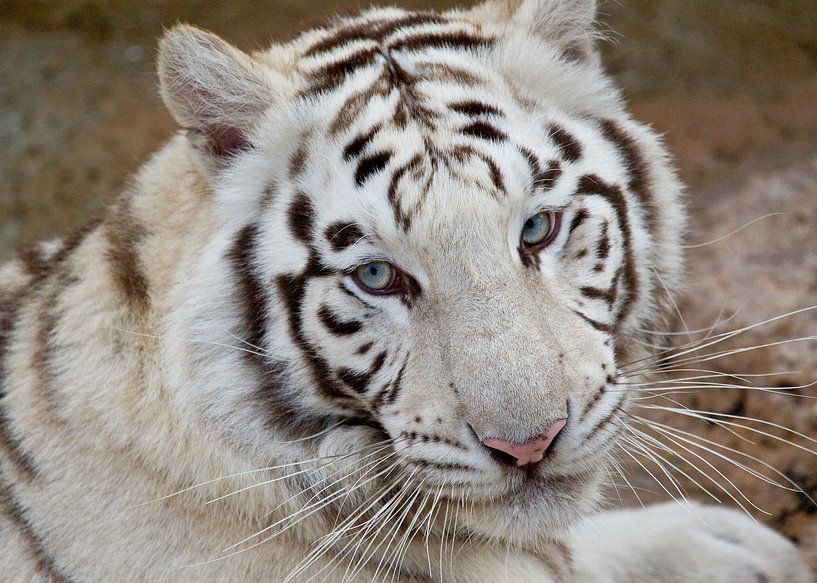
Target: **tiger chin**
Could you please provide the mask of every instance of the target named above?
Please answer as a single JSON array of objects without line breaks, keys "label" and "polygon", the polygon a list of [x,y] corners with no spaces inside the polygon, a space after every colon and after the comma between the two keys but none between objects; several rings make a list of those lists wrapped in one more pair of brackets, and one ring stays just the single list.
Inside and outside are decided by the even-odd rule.
[{"label": "tiger chin", "polygon": [[0,381],[0,569],[4,581],[232,581],[671,582],[807,582],[813,579],[792,544],[735,511],[673,504],[611,513],[597,510],[632,397],[619,379],[622,366],[648,356],[643,331],[660,325],[682,277],[685,217],[680,185],[658,135],[629,116],[597,53],[594,0],[508,0],[441,14],[378,8],[307,31],[294,40],[250,55],[193,26],[175,26],[161,41],[158,66],[162,98],[182,130],[140,169],[118,201],[80,233],[22,252],[0,271]]}]

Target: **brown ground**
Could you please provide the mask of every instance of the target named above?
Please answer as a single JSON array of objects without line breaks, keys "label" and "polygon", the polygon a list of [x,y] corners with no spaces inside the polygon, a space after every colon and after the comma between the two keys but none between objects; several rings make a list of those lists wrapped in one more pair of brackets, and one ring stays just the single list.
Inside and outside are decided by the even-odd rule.
[{"label": "brown ground", "polygon": [[[664,132],[689,190],[692,219],[690,244],[711,241],[768,212],[784,213],[759,221],[726,241],[690,250],[689,293],[678,301],[690,329],[708,326],[722,313],[739,313],[726,325],[731,329],[817,302],[817,2],[810,0],[632,0],[603,4],[604,23],[616,34],[604,49],[607,62],[625,88],[636,116]],[[216,3],[200,0],[59,0],[5,0],[0,25],[0,261],[15,248],[63,232],[80,223],[114,196],[126,178],[174,129],[158,98],[152,64],[155,42],[164,27],[183,20],[214,30],[245,49],[260,47],[330,13],[367,4],[356,0],[277,0]],[[710,455],[710,461],[771,517],[754,510],[754,514],[801,541],[813,565],[817,567],[817,509],[802,496],[777,489]],[[684,397],[686,405],[739,416],[758,416],[817,438],[817,404],[811,399],[741,390],[708,390]],[[785,389],[817,379],[817,341],[778,346],[704,364],[735,373],[781,372],[756,383]],[[817,497],[817,458],[769,437],[742,433],[755,441],[753,445],[711,425],[666,413],[666,421],[763,458]],[[817,314],[805,313],[746,334],[728,346],[744,346],[817,333]],[[450,1],[417,0],[393,2],[408,7],[449,7]],[[646,475],[634,474],[634,486],[661,491]],[[689,473],[716,493],[718,489],[699,474]],[[810,388],[789,391],[815,397],[817,390]],[[800,437],[796,443],[814,446]]]}]

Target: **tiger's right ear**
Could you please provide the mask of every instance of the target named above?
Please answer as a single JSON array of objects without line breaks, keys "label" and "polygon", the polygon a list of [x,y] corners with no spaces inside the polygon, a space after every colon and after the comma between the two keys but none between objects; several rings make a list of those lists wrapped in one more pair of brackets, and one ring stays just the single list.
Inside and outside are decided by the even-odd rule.
[{"label": "tiger's right ear", "polygon": [[249,135],[263,113],[274,101],[275,91],[270,81],[272,73],[248,55],[209,32],[187,25],[178,25],[168,31],[160,42],[158,60],[158,71],[162,98],[176,121],[183,127],[192,131],[195,143],[216,166],[220,166],[236,153],[251,148]]}]

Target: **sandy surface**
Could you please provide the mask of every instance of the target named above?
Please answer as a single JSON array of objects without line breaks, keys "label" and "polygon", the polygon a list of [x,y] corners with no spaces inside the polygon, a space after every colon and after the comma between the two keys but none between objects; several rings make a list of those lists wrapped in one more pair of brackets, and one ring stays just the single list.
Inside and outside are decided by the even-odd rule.
[{"label": "sandy surface", "polygon": [[[692,218],[690,244],[712,241],[757,218],[776,212],[722,242],[689,249],[689,291],[677,300],[684,318],[677,318],[675,329],[708,327],[721,315],[734,316],[721,330],[732,329],[817,303],[817,3],[812,0],[634,0],[602,4],[605,27],[615,32],[604,49],[606,62],[625,88],[635,114],[665,134],[688,188]],[[0,259],[9,256],[14,248],[70,230],[115,196],[129,175],[174,129],[157,96],[153,65],[155,42],[163,28],[181,20],[212,29],[245,49],[261,47],[331,13],[364,4],[346,0],[212,3],[201,1],[5,1],[0,26]],[[647,414],[737,450],[750,452],[772,464],[784,478],[759,465],[754,467],[777,480],[793,479],[817,498],[817,461],[813,455],[777,439],[789,439],[804,447],[815,447],[805,438],[817,436],[816,389],[794,389],[817,378],[817,343],[805,340],[693,365],[746,374],[777,372],[772,377],[753,377],[755,384],[785,390],[789,396],[745,389],[704,389],[693,395],[676,395],[688,406],[734,416],[719,419],[744,423],[739,417],[758,416],[802,433],[802,438],[769,425],[750,425],[778,437],[743,430],[736,433],[674,413],[643,410]],[[758,517],[799,540],[817,568],[817,508],[803,495],[779,489],[714,455],[704,456],[760,509],[756,509],[729,487],[734,497]],[[730,349],[817,334],[817,315],[808,311],[746,333],[725,343]],[[645,499],[668,497],[646,474],[636,472],[632,480]],[[448,6],[452,2],[419,1],[394,3],[411,7]],[[730,503],[729,496],[693,472],[714,494]],[[682,477],[679,482],[700,497],[691,481]],[[642,404],[673,405],[665,399],[652,399]]]}]

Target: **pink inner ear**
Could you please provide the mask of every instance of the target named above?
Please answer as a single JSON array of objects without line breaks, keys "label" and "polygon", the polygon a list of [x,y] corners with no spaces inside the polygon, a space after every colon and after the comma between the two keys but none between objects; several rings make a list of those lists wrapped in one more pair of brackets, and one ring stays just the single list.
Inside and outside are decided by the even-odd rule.
[{"label": "pink inner ear", "polygon": [[250,148],[250,144],[239,129],[233,127],[215,126],[209,126],[205,131],[210,147],[211,153],[218,157],[225,157]]}]

